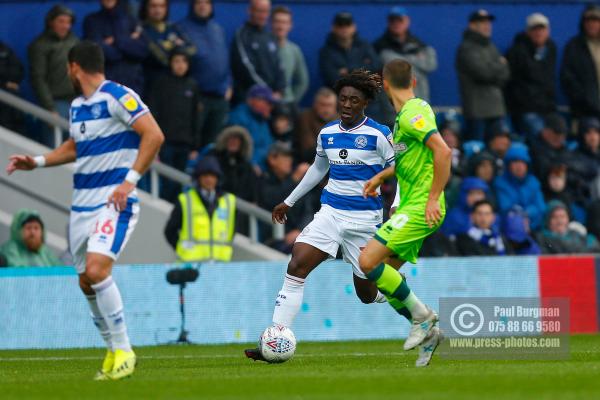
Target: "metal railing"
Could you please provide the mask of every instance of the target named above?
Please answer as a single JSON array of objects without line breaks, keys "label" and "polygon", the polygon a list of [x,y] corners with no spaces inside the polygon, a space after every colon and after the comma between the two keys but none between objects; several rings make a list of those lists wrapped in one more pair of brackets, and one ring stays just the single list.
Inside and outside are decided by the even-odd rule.
[{"label": "metal railing", "polygon": [[[32,103],[4,90],[0,89],[0,101],[27,114],[34,116],[54,128],[54,144],[57,148],[62,142],[62,130],[69,131],[69,122],[65,119],[58,115],[48,111]],[[259,221],[272,226],[272,235],[274,239],[280,240],[284,238],[285,230],[284,225],[273,223],[270,212],[240,198],[236,198],[236,209],[249,217],[249,236],[251,240],[258,241],[259,237]],[[153,198],[159,198],[160,177],[167,178],[183,185],[190,185],[192,181],[190,176],[172,167],[155,160],[150,167],[150,193]]]}]

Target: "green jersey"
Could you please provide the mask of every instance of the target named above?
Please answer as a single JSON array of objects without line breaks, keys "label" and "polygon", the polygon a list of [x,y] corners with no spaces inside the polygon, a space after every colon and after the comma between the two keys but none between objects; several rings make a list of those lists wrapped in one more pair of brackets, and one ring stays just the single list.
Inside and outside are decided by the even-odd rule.
[{"label": "green jersey", "polygon": [[400,206],[409,203],[423,203],[427,201],[433,180],[433,153],[425,144],[431,135],[438,131],[433,110],[427,102],[418,98],[413,98],[405,103],[396,118],[393,136],[393,144],[395,152],[395,173],[399,183],[400,195]]}]

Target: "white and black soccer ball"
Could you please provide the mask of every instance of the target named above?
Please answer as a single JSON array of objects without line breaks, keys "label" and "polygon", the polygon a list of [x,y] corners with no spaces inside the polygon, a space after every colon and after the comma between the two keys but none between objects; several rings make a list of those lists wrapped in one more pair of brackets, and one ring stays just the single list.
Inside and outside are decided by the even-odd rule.
[{"label": "white and black soccer ball", "polygon": [[294,355],[296,348],[296,339],[292,330],[286,327],[275,325],[267,328],[260,337],[259,344],[260,351],[265,360],[270,363],[282,363],[290,359]]}]

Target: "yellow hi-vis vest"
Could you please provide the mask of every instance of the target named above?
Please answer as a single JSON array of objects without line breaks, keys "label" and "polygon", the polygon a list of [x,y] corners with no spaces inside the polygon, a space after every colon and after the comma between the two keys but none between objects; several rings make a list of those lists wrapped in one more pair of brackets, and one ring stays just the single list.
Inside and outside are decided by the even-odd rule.
[{"label": "yellow hi-vis vest", "polygon": [[176,248],[176,252],[180,261],[191,262],[215,260],[220,261],[230,261],[232,257],[232,243],[235,227],[235,196],[227,193],[220,197],[212,216],[208,215],[207,211],[199,196],[198,192],[194,189],[189,189],[178,196],[182,211],[182,225],[178,242]]}]

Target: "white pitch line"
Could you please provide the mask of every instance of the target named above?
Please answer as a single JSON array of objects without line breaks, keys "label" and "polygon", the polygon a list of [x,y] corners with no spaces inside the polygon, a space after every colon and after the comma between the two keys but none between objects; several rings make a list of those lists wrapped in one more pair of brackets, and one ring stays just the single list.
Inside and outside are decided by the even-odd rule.
[{"label": "white pitch line", "polygon": [[[173,355],[151,356],[139,356],[138,359],[154,359],[158,360],[173,359],[206,359],[219,358],[223,359],[228,358],[234,359],[239,358],[243,358],[243,355],[217,354],[211,355],[205,354],[207,355]],[[21,361],[61,361],[84,360],[97,360],[102,357],[85,356],[71,357],[51,357],[0,357],[0,362]],[[406,353],[398,352],[386,353],[342,353],[330,355],[330,356],[353,357],[393,356],[407,355]],[[305,358],[322,357],[322,355],[316,354],[298,354],[293,357]]]}]

